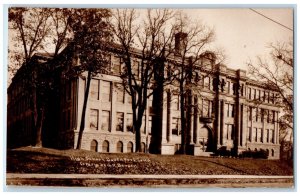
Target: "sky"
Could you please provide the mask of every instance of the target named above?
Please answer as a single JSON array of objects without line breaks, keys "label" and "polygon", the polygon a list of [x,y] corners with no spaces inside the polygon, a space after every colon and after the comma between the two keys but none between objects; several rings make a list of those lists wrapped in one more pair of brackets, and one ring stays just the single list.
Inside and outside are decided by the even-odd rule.
[{"label": "sky", "polygon": [[[216,37],[212,47],[222,48],[225,51],[226,59],[225,63],[228,67],[236,69],[243,69],[247,70],[246,62],[254,59],[259,55],[263,57],[267,56],[269,52],[267,48],[268,43],[272,42],[274,43],[278,41],[283,42],[287,42],[293,38],[293,31],[279,25],[247,8],[237,8],[217,9],[214,8],[210,9],[192,9],[182,10],[194,21],[200,20],[207,25],[214,28]],[[279,8],[273,9],[268,8],[262,9],[253,8],[254,10],[292,29],[293,29],[293,10],[288,8],[280,9]]]},{"label": "sky", "polygon": [[[293,31],[283,27],[268,19],[256,13],[248,8],[213,8],[207,9],[197,7],[199,8],[181,9],[193,22],[199,22],[203,23],[209,27],[214,29],[216,37],[214,42],[210,45],[213,52],[217,48],[223,50],[225,55],[225,60],[224,64],[233,69],[242,69],[247,70],[247,63],[251,58],[252,62],[258,55],[263,56],[267,56],[269,52],[267,48],[268,43],[280,41],[281,42],[287,42],[293,37]],[[258,12],[290,28],[293,28],[293,10],[290,8],[267,8],[261,9],[253,8]]]}]

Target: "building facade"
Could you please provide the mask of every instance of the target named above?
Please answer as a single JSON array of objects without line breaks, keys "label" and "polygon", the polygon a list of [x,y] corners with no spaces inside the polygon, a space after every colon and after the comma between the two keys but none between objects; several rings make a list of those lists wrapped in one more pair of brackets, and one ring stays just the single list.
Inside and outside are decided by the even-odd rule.
[{"label": "building facade", "polygon": [[[199,90],[193,92],[189,99],[193,106],[188,115],[189,120],[187,128],[189,133],[190,153],[196,156],[207,156],[222,147],[230,150],[234,149],[239,153],[246,150],[266,150],[269,154],[269,159],[279,159],[280,152],[278,118],[280,109],[277,102],[277,92],[271,89],[266,89],[262,83],[249,79],[244,70],[234,70],[222,65],[211,65],[216,67],[213,73],[201,68],[204,60],[194,72],[198,75],[198,81]],[[132,119],[131,98],[124,89],[119,73],[122,68],[122,59],[114,52],[110,52],[110,72],[96,75],[92,78],[86,112],[85,125],[82,141],[82,149],[90,150],[98,152],[126,153],[135,152],[135,136],[132,130]],[[67,79],[64,76],[67,66],[75,66],[81,63],[72,55],[68,55],[72,57],[72,65],[67,65],[60,71],[57,78],[60,88],[58,97],[53,97],[52,112],[46,116],[49,126],[43,134],[47,146],[59,148],[76,148],[86,84],[86,76],[84,72],[81,76]],[[180,98],[176,85],[169,85],[164,88],[161,124],[162,139],[161,144],[161,154],[176,154],[180,148],[181,140]],[[20,140],[13,137],[27,138],[29,142],[23,142],[22,145],[29,145],[33,143],[32,138],[35,134],[30,132],[32,119],[30,111],[23,108],[28,108],[26,95],[21,99],[18,95],[19,90],[18,79],[14,79],[8,90],[8,144],[15,147]],[[152,124],[155,113],[153,101],[153,97],[149,97],[141,128],[141,144],[143,152],[148,152],[151,141],[151,134],[154,130]],[[138,55],[132,62],[138,67],[139,61]],[[63,56],[71,52],[62,52]],[[53,112],[58,115],[53,116]]]}]

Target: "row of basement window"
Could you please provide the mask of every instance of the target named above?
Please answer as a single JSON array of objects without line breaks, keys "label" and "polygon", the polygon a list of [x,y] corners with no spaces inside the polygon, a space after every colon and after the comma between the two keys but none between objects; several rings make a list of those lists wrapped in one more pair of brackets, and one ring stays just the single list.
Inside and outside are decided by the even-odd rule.
[{"label": "row of basement window", "polygon": [[[128,142],[126,148],[124,145],[122,141],[118,141],[116,145],[116,151],[117,153],[121,153],[125,152],[130,153],[134,152],[134,147],[133,142],[130,141]],[[107,152],[105,153],[111,152],[111,148],[109,141],[105,140],[102,143],[102,148],[101,152]],[[90,150],[95,152],[99,152],[99,148],[97,140],[92,140],[90,146]],[[141,145],[141,150],[142,152],[146,152],[146,146],[144,142],[142,142]]]}]

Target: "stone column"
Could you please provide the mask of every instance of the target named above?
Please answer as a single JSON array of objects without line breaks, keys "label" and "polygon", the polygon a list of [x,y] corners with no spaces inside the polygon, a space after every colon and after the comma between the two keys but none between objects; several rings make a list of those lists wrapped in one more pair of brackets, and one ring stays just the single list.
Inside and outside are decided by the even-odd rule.
[{"label": "stone column", "polygon": [[192,107],[194,104],[194,96],[191,96],[191,100],[190,105],[191,105],[190,116],[191,120],[190,118],[190,144],[194,144],[194,138],[193,140],[194,133],[193,135],[194,131],[194,107]]},{"label": "stone column", "polygon": [[199,120],[199,116],[198,105],[199,105],[198,101],[198,97],[196,95],[194,98],[195,109],[194,110],[194,119],[193,134],[193,141],[195,144],[199,144],[198,137],[198,132]]},{"label": "stone column", "polygon": [[220,144],[221,146],[224,145],[224,134],[223,136],[224,132],[225,122],[224,117],[225,119],[224,110],[225,107],[224,100],[221,100],[220,105],[221,103],[220,110],[220,136],[219,141],[220,139]]},{"label": "stone column", "polygon": [[261,115],[263,115],[263,118],[261,118],[262,122],[261,121],[262,125],[262,133],[263,131],[262,135],[263,135],[262,139],[262,143],[265,143],[266,141],[265,134],[266,136],[265,122],[264,114],[265,112],[265,108],[263,112],[261,108]]},{"label": "stone column", "polygon": [[243,109],[242,114],[243,112],[242,120],[243,118],[242,125],[242,133],[243,131],[242,138],[242,146],[245,147],[246,145],[247,140],[248,124],[248,118],[247,120],[248,116],[247,107],[244,103],[243,105]]},{"label": "stone column", "polygon": [[117,94],[114,89],[114,82],[111,82],[111,101],[110,105],[111,103],[110,119],[111,131],[112,133],[116,132],[116,117],[115,119],[116,115],[116,94]]},{"label": "stone column", "polygon": [[278,124],[279,117],[278,119],[279,112],[277,112],[279,111],[275,112],[276,116],[275,121],[275,130],[276,128],[275,132],[276,134],[275,133],[276,140],[276,144],[279,144],[279,122]]},{"label": "stone column", "polygon": [[172,121],[172,111],[171,113],[172,104],[171,99],[172,101],[171,97],[171,93],[169,91],[167,94],[167,127],[166,125],[167,131],[167,141],[168,143],[172,142],[172,129],[171,131],[172,127],[171,125]]},{"label": "stone column", "polygon": [[[163,102],[163,103],[162,120],[161,118],[162,122],[162,143],[167,143],[167,112],[168,108],[167,107],[167,103],[164,101]],[[166,97],[168,97],[167,93],[164,92],[163,95],[163,100],[166,100],[169,99]]]},{"label": "stone column", "polygon": [[223,102],[218,100],[219,104],[218,102],[218,107],[217,114],[214,115],[217,115],[217,121],[218,119],[217,124],[217,131],[216,129],[217,137],[217,146],[219,147],[221,144],[220,140],[221,141],[220,137],[221,135],[221,103]]}]

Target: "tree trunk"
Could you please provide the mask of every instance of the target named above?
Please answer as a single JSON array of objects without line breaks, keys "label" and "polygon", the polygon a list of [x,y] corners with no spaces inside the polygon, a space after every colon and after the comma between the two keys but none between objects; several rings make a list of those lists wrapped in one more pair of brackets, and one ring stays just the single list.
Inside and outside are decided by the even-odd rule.
[{"label": "tree trunk", "polygon": [[36,88],[33,88],[33,93],[32,91],[33,97],[33,101],[32,99],[33,103],[32,102],[33,106],[33,114],[34,124],[35,138],[35,142],[33,141],[31,142],[35,145],[33,146],[40,147],[37,145],[41,145],[41,130],[39,130],[38,114],[37,103],[37,95]]},{"label": "tree trunk", "polygon": [[143,116],[140,117],[139,115],[137,116],[135,112],[135,109],[133,112],[133,129],[135,130],[133,130],[135,134],[136,150],[134,151],[139,152],[141,152],[141,133],[140,131],[142,119]]},{"label": "tree trunk", "polygon": [[91,71],[88,71],[87,84],[85,91],[83,107],[82,111],[80,127],[79,132],[77,143],[77,147],[76,148],[77,150],[81,149],[81,145],[83,133],[85,125],[85,121],[86,109],[88,100],[90,84],[91,80]]},{"label": "tree trunk", "polygon": [[187,141],[186,126],[185,107],[185,98],[183,86],[182,81],[180,84],[180,107],[181,123],[181,148],[180,153],[182,154],[186,154],[186,145]]},{"label": "tree trunk", "polygon": [[42,107],[41,109],[39,119],[38,117],[37,127],[36,142],[35,147],[42,147],[42,132],[44,117],[44,108]]},{"label": "tree trunk", "polygon": [[140,126],[135,128],[135,126],[133,126],[134,128],[135,134],[136,148],[136,152],[141,152],[141,139]]}]

